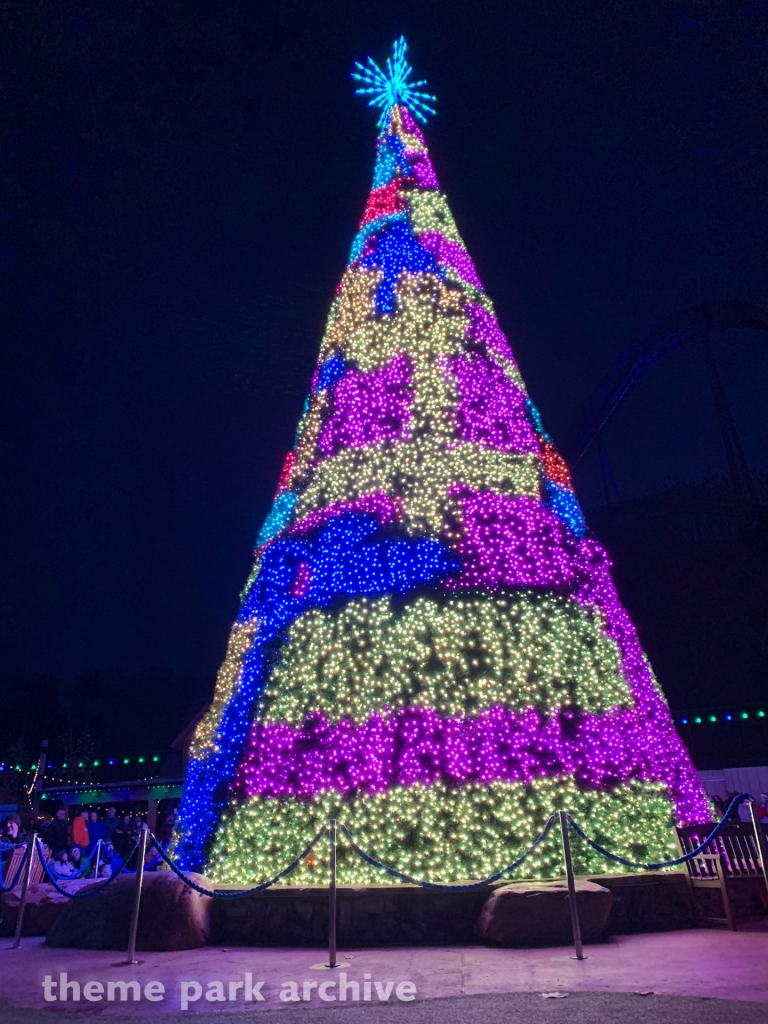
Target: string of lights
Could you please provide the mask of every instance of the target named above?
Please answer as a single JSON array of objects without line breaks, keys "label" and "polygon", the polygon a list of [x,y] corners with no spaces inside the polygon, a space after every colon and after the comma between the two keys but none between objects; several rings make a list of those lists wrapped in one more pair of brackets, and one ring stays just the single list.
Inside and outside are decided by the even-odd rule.
[{"label": "string of lights", "polygon": [[[58,764],[49,761],[46,765],[46,771],[55,771],[72,769],[97,768],[105,769],[118,766],[139,765],[148,768],[161,762],[161,756],[156,754],[151,756],[142,755],[132,757],[102,758],[65,761]],[[33,763],[28,766],[20,764],[7,764],[0,761],[0,771],[38,772],[38,763]]]},{"label": "string of lights", "polygon": [[748,709],[730,710],[719,713],[712,712],[690,713],[682,716],[677,719],[680,726],[696,726],[704,724],[720,724],[754,722],[760,723],[766,720],[766,711],[762,708],[752,708]]}]

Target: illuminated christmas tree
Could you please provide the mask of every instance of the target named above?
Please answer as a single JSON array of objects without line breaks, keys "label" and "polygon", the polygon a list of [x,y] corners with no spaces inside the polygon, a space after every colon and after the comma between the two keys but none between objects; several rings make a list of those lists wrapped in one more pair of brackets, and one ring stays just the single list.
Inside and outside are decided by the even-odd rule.
[{"label": "illuminated christmas tree", "polygon": [[[616,596],[608,558],[585,524],[570,478],[523,383],[513,354],[442,194],[420,128],[435,99],[411,82],[402,39],[383,73],[371,59],[354,73],[371,104],[382,109],[372,189],[330,315],[306,406],[280,479],[274,504],[258,536],[255,561],[210,708],[194,735],[176,850],[187,867],[204,868],[216,881],[257,882],[282,870],[330,815],[345,821],[361,846],[398,869],[434,880],[485,877],[529,845],[554,809],[564,807],[611,847],[643,860],[675,855],[670,824],[710,820],[708,804],[631,623]],[[543,844],[524,867],[529,876],[562,873],[557,844]],[[342,848],[340,881],[387,880]],[[290,881],[325,881],[322,848]],[[580,870],[606,870],[597,854],[575,847]]]}]

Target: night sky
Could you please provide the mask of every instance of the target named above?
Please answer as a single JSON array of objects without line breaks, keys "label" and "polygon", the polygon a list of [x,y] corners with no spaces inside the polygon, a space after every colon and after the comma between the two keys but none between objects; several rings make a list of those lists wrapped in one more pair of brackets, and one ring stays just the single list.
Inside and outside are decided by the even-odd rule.
[{"label": "night sky", "polygon": [[[212,683],[250,566],[254,538],[265,516],[309,386],[325,318],[371,183],[376,117],[354,93],[348,74],[355,59],[385,58],[396,35],[406,34],[413,64],[438,97],[438,115],[426,130],[431,156],[460,228],[550,432],[561,438],[602,374],[634,337],[656,320],[701,302],[733,298],[768,307],[768,2],[695,3],[684,0],[513,3],[343,2],[60,2],[0,3],[2,126],[0,130],[0,275],[2,468],[0,673],[6,679],[19,670],[71,676],[94,667],[128,675],[161,665]],[[606,435],[622,494],[645,495],[677,479],[698,480],[726,470],[701,359],[686,349],[658,365],[628,401]],[[766,469],[768,346],[764,336],[731,332],[713,343],[745,449],[754,469]],[[597,472],[587,463],[575,479],[586,508],[601,500]]]}]

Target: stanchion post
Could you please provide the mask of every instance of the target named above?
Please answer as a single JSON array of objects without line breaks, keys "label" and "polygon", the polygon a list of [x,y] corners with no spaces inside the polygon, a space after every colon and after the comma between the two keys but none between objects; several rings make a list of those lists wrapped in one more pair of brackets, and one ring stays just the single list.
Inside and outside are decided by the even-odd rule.
[{"label": "stanchion post", "polygon": [[756,814],[754,801],[750,801],[750,813],[755,836],[756,843],[764,880],[768,889],[768,845],[762,825]]},{"label": "stanchion post", "polygon": [[36,853],[37,833],[33,832],[28,840],[26,858],[23,877],[21,896],[17,914],[17,918],[13,944],[11,948],[14,949],[19,948],[21,938],[24,914],[34,857]]},{"label": "stanchion post", "polygon": [[137,850],[137,856],[135,890],[130,927],[126,966],[137,963],[135,957],[136,943],[142,887],[147,838],[147,830],[143,828],[140,835]]},{"label": "stanchion post", "polygon": [[337,845],[336,841],[337,819],[331,817],[329,833],[330,855],[329,909],[329,957],[328,968],[337,968],[337,944],[336,927],[337,923],[336,862]]},{"label": "stanchion post", "polygon": [[559,817],[561,830],[563,851],[566,869],[570,910],[575,954],[572,958],[580,961],[588,958],[584,956],[581,935],[574,876],[572,863],[567,815],[566,811],[560,810]]},{"label": "stanchion post", "polygon": [[94,878],[98,879],[100,859],[100,855],[102,839],[98,839],[96,845],[96,858],[95,867]]}]

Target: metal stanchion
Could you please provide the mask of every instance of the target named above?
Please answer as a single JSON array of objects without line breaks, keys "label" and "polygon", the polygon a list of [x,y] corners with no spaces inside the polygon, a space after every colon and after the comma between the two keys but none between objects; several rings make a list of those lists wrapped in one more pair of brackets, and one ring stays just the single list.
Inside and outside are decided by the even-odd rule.
[{"label": "metal stanchion", "polygon": [[583,951],[574,878],[571,855],[567,816],[566,811],[560,810],[559,816],[568,887],[570,912],[572,925],[575,954],[572,958],[579,960],[586,960]]},{"label": "metal stanchion", "polygon": [[19,948],[20,944],[25,908],[33,863],[36,852],[37,833],[33,832],[30,837],[27,846],[26,860],[24,870],[21,896],[18,909],[16,926],[13,943],[11,949]]},{"label": "metal stanchion", "polygon": [[131,920],[126,965],[138,963],[135,958],[136,941],[143,881],[144,863],[146,853],[147,829],[142,829],[137,850],[136,879],[134,901]]},{"label": "metal stanchion", "polygon": [[337,906],[336,877],[336,835],[337,819],[333,818],[330,821],[329,841],[330,847],[330,874],[329,897],[329,955],[328,968],[337,968],[336,957],[337,953],[336,944]]},{"label": "metal stanchion", "polygon": [[96,845],[96,858],[95,867],[94,878],[98,879],[99,871],[99,867],[101,846],[102,840],[98,839]]},{"label": "metal stanchion", "polygon": [[330,868],[329,893],[329,929],[328,952],[328,962],[312,965],[313,970],[336,969],[344,965],[337,963],[337,890],[336,886],[337,874],[337,819],[331,817],[329,824]]},{"label": "metal stanchion", "polygon": [[754,801],[750,801],[750,813],[759,857],[766,888],[768,888],[768,841],[765,836],[763,828],[756,814]]}]

